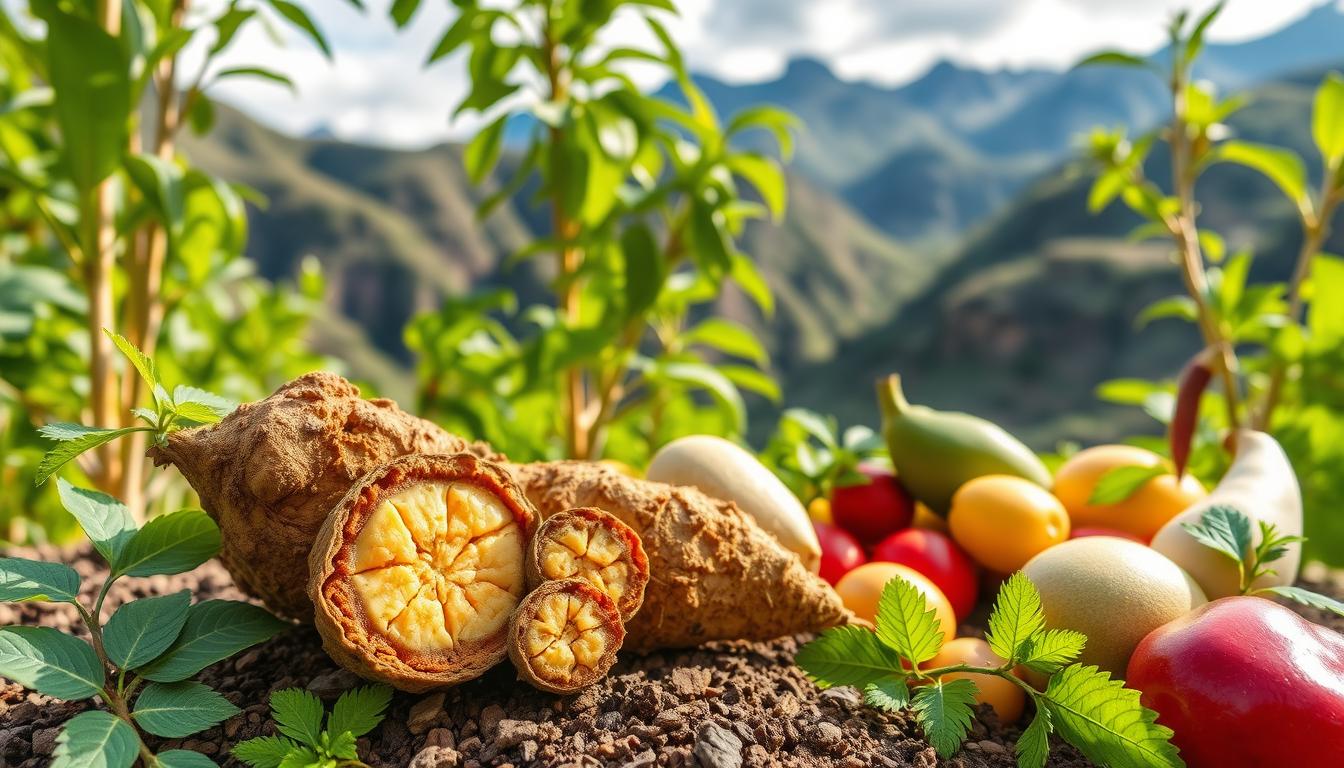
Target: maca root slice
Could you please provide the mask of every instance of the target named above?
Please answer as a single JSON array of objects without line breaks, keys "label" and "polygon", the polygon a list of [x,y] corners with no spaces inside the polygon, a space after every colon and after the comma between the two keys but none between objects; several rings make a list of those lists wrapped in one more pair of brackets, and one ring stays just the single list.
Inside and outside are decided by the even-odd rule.
[{"label": "maca root slice", "polygon": [[605,593],[586,580],[572,578],[545,582],[525,597],[508,624],[508,654],[521,679],[544,691],[563,694],[579,690],[604,677],[614,663],[625,636],[624,626],[616,603]]},{"label": "maca root slice", "polygon": [[528,548],[527,567],[528,585],[534,588],[547,581],[575,578],[583,580],[605,593],[615,602],[623,621],[629,621],[642,605],[649,576],[648,560],[638,535],[628,526],[612,515],[598,508],[584,507],[565,510],[550,516],[538,528]]},{"label": "maca root slice", "polygon": [[507,623],[526,591],[525,556],[535,524],[535,510],[502,467],[468,453],[449,455],[416,455],[393,460],[364,476],[337,505],[320,530],[309,559],[309,593],[316,608],[315,622],[329,656],[354,673],[413,693],[446,687],[474,678],[504,659]]}]

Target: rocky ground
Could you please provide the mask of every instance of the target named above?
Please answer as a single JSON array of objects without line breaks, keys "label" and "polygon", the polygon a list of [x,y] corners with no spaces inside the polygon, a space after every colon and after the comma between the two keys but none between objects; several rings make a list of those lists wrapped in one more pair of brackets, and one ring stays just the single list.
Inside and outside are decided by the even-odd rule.
[{"label": "rocky ground", "polygon": [[[412,766],[416,768],[481,768],[491,766],[700,766],[711,768],[743,766],[958,766],[969,768],[1015,765],[1012,747],[1019,730],[999,725],[988,708],[984,708],[961,755],[940,762],[909,716],[884,714],[863,707],[852,689],[817,690],[791,662],[801,640],[788,638],[768,643],[722,643],[691,651],[624,656],[605,681],[572,698],[544,694],[518,682],[506,663],[481,679],[440,694],[396,696],[383,725],[359,741],[360,753],[371,766]],[[244,711],[221,725],[190,738],[152,744],[156,748],[183,747],[203,752],[225,766],[241,765],[227,754],[236,742],[273,732],[266,707],[269,693],[286,687],[305,687],[329,701],[359,681],[330,662],[312,629],[297,627],[266,643],[207,669],[200,677]],[[32,768],[48,765],[61,722],[90,704],[58,702],[0,679],[0,766]],[[122,580],[109,596],[109,610],[122,600],[188,588],[199,598],[242,599],[224,569],[213,561],[183,576]],[[69,628],[79,624],[71,606],[0,605],[0,625],[19,623]],[[103,566],[85,552],[46,550],[7,553],[72,562],[90,589],[98,586]],[[1344,577],[1308,572],[1309,586],[1338,595],[1344,593]],[[1060,768],[1089,765],[1071,748],[1057,743],[1049,764]],[[1309,618],[1344,630],[1344,620],[1302,609]]]}]

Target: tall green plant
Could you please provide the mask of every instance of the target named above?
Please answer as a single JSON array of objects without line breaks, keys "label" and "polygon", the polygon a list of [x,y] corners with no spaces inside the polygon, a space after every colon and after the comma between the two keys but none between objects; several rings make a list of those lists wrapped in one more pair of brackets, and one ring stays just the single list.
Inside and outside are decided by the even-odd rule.
[{"label": "tall green plant", "polygon": [[[518,0],[500,5],[466,0],[455,3],[459,14],[428,58],[431,64],[458,50],[466,51],[471,87],[453,114],[478,113],[488,122],[465,147],[463,160],[473,182],[487,184],[502,157],[511,172],[481,207],[482,216],[532,183],[549,216],[549,233],[515,256],[520,259],[548,257],[555,304],[518,309],[508,293],[449,300],[440,312],[415,319],[407,332],[408,343],[419,355],[423,410],[491,441],[520,459],[561,454],[582,459],[614,454],[636,461],[671,436],[693,430],[742,435],[745,419],[741,389],[777,398],[777,386],[762,370],[767,354],[748,328],[700,309],[717,298],[726,282],[733,281],[765,312],[772,310],[770,293],[751,259],[737,249],[736,241],[746,220],[785,213],[785,180],[778,162],[764,154],[735,148],[733,141],[744,132],[760,128],[774,135],[786,157],[791,148],[791,118],[774,108],[751,108],[724,123],[692,80],[678,48],[656,15],[676,12],[670,0],[612,0],[578,3],[561,0]],[[638,15],[659,45],[653,48],[606,45],[601,41],[621,13]],[[643,92],[627,73],[629,63],[658,69],[678,86],[686,105]],[[408,24],[421,3],[400,0],[391,7],[396,24]],[[508,135],[527,134],[519,153],[504,152]],[[762,202],[747,199],[741,184],[746,182]]]}]

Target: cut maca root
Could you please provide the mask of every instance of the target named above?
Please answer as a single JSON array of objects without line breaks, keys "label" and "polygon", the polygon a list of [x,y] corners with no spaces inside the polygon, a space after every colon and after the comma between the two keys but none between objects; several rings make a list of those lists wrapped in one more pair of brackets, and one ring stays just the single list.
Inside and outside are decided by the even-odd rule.
[{"label": "cut maca root", "polygon": [[148,451],[157,465],[174,464],[199,495],[203,509],[220,525],[223,540],[220,557],[241,590],[264,601],[271,611],[293,619],[312,620],[313,607],[306,593],[307,574],[303,569],[316,535],[331,509],[363,475],[391,459],[414,453],[447,454],[469,451],[490,457],[489,452],[450,434],[431,423],[404,412],[390,399],[361,399],[358,388],[338,375],[319,372],[298,377],[261,401],[242,405],[217,425],[172,433],[165,445]]},{"label": "cut maca root", "polygon": [[588,581],[578,578],[546,582],[527,595],[510,620],[508,631],[508,655],[523,680],[542,690],[562,694],[574,692],[599,680],[611,669],[625,636],[625,631],[617,605],[608,595]]},{"label": "cut maca root", "polygon": [[607,511],[636,531],[647,556],[650,576],[641,610],[626,623],[626,647],[638,650],[695,646],[708,641],[730,639],[767,639],[840,625],[853,619],[834,590],[733,504],[713,499],[695,489],[633,479],[599,465],[581,462],[552,462],[510,466],[515,478],[544,518],[578,507],[594,507]]},{"label": "cut maca root", "polygon": [[641,607],[649,577],[649,563],[639,537],[631,528],[612,515],[595,508],[574,508],[549,516],[538,528],[528,548],[527,567],[528,585],[534,588],[547,581],[576,578],[587,582],[609,596],[615,603],[623,621],[629,621]]},{"label": "cut maca root", "polygon": [[502,467],[469,454],[410,456],[396,459],[369,473],[338,503],[319,532],[309,559],[309,593],[316,608],[315,622],[329,656],[360,676],[414,692],[450,686],[474,678],[504,659],[507,622],[526,591],[525,548],[534,531],[535,511]]}]

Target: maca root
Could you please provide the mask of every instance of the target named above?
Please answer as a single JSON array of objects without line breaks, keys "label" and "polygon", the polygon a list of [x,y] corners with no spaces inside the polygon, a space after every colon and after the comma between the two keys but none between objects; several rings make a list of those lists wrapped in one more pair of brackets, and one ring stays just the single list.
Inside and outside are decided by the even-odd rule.
[{"label": "maca root", "polygon": [[434,424],[406,413],[389,399],[361,399],[358,388],[336,374],[317,372],[298,377],[261,401],[242,405],[217,425],[180,431],[171,435],[165,445],[148,451],[157,465],[174,464],[200,496],[202,506],[220,526],[223,536],[220,558],[241,590],[264,601],[271,611],[293,619],[311,620],[314,608],[306,593],[307,574],[303,568],[319,529],[334,506],[360,478],[387,461],[409,454],[450,454],[469,451],[491,459],[489,450],[447,433]]},{"label": "maca root", "polygon": [[545,582],[525,597],[508,623],[508,654],[521,679],[544,691],[565,694],[579,690],[604,677],[614,663],[625,636],[625,631],[617,605],[607,594],[585,579],[572,578]]},{"label": "maca root", "polygon": [[538,528],[529,546],[526,566],[529,586],[534,588],[547,581],[576,578],[587,582],[609,596],[615,603],[623,621],[629,621],[642,605],[649,576],[649,563],[638,535],[631,528],[603,510],[589,507],[564,510],[549,517]]},{"label": "maca root", "polygon": [[536,522],[534,509],[501,466],[464,453],[452,455],[417,455],[396,459],[366,474],[335,507],[318,534],[309,559],[309,593],[316,608],[315,623],[331,658],[357,674],[411,692],[447,687],[476,677],[504,659],[507,622],[526,592],[525,555]]}]

